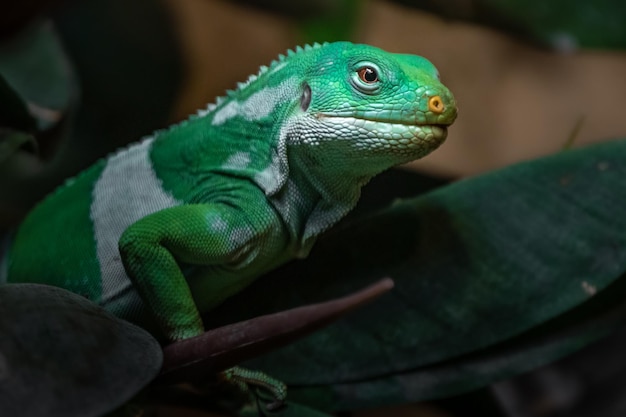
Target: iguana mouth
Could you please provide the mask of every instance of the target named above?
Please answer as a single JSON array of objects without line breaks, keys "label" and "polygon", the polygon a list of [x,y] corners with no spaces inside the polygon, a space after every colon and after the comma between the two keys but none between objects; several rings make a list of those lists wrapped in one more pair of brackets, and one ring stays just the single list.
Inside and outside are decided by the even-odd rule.
[{"label": "iguana mouth", "polygon": [[[394,125],[413,126],[418,127],[425,127],[429,126],[431,127],[435,126],[439,127],[443,129],[447,128],[451,123],[435,123],[414,121],[398,120],[393,119],[377,118],[371,118],[350,116],[345,118],[351,118],[355,120],[362,120],[377,123],[387,124]],[[335,117],[333,116],[324,116],[327,117]]]},{"label": "iguana mouth", "polygon": [[439,128],[445,130],[453,123],[451,122],[447,123],[443,122],[434,123],[428,122],[411,121],[403,120],[380,118],[372,118],[347,115],[332,115],[320,113],[317,115],[319,119],[330,119],[334,121],[352,121],[351,124],[355,124],[368,122],[384,125],[413,127],[424,128],[424,127]]},{"label": "iguana mouth", "polygon": [[416,139],[425,140],[442,140],[446,138],[447,134],[447,128],[451,123],[427,123],[411,122],[399,120],[393,120],[378,118],[369,118],[349,116],[342,116],[322,114],[318,114],[318,119],[359,129],[362,129],[366,133],[371,133],[380,139],[393,140],[412,140]]}]

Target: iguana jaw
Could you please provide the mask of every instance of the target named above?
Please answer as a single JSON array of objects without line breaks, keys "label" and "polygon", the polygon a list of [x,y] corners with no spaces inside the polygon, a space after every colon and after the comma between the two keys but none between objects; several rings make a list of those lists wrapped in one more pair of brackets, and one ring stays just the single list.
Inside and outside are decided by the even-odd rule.
[{"label": "iguana jaw", "polygon": [[433,124],[402,121],[376,120],[358,117],[319,114],[317,118],[322,124],[331,125],[342,133],[337,136],[355,139],[355,145],[361,148],[368,148],[372,149],[389,148],[400,150],[405,149],[409,151],[417,147],[421,149],[428,148],[432,150],[441,144],[447,138],[447,128],[451,123],[439,123]]}]

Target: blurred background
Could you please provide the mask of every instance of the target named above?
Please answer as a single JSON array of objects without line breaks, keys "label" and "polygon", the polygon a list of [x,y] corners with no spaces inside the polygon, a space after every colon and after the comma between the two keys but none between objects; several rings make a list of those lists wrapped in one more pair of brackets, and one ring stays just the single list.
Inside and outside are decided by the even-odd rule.
[{"label": "blurred background", "polygon": [[[0,85],[0,97],[13,106],[0,107],[0,157],[11,154],[8,164],[0,165],[0,229],[13,227],[33,204],[62,181],[118,147],[187,117],[289,48],[302,43],[342,40],[371,44],[390,51],[423,55],[433,62],[458,101],[460,113],[443,146],[428,157],[403,168],[443,181],[468,177],[569,148],[626,136],[626,53],[626,5],[621,1],[455,0],[440,2],[433,0],[312,0],[300,3],[283,0],[136,0],[30,0],[0,6],[0,72],[8,85]],[[619,396],[626,384],[626,368],[619,352],[594,345],[566,360],[465,396],[382,410],[354,411],[341,416],[374,417],[391,415],[401,417],[505,416],[509,417],[626,416],[626,401]],[[207,416],[202,412],[160,407],[154,415]],[[598,351],[606,362],[594,363]]]},{"label": "blurred background", "polygon": [[[4,5],[0,25],[6,58],[19,35],[36,25],[41,16],[52,16],[62,47],[75,72],[75,81],[80,87],[71,98],[93,107],[98,114],[90,116],[91,121],[101,123],[106,142],[99,148],[100,141],[93,138],[76,150],[84,164],[91,158],[85,156],[88,151],[99,155],[167,123],[178,121],[211,101],[287,49],[305,42],[345,39],[367,43],[392,51],[419,54],[432,59],[459,102],[460,116],[450,131],[449,139],[437,152],[410,167],[446,177],[465,177],[561,150],[571,141],[575,147],[624,135],[626,122],[620,111],[626,92],[625,30],[621,24],[626,11],[619,1],[587,2],[553,2],[506,0],[405,1],[311,1],[306,6],[285,1],[143,0],[129,4],[119,1],[32,0]],[[114,100],[131,87],[138,97],[150,97],[151,105],[125,94],[124,103]],[[69,106],[70,98],[61,103],[40,103],[40,108]],[[102,120],[109,113],[116,121],[115,129]],[[62,171],[76,171],[71,162],[64,160]],[[32,167],[29,172],[17,174],[23,180],[39,168]],[[45,157],[55,154],[44,145]],[[142,117],[142,106],[151,117]]]},{"label": "blurred background", "polygon": [[[576,146],[622,136],[626,133],[626,119],[621,116],[622,101],[626,95],[626,57],[617,47],[619,43],[606,41],[592,49],[579,44],[577,33],[568,34],[567,29],[602,31],[624,6],[602,8],[597,2],[552,2],[553,11],[541,1],[451,1],[447,2],[409,1],[318,1],[315,22],[304,11],[282,9],[294,15],[285,16],[236,2],[184,0],[171,2],[181,38],[188,77],[183,86],[173,116],[180,119],[255,70],[259,62],[268,62],[280,51],[302,42],[344,39],[371,44],[387,50],[422,55],[430,59],[438,68],[443,80],[456,95],[461,115],[450,131],[449,139],[437,152],[412,167],[447,176],[458,177],[471,175],[561,150],[573,135]],[[535,25],[545,25],[543,34],[532,33]],[[264,3],[280,8],[281,2],[253,2],[248,5]],[[323,26],[324,19],[328,19],[330,28]],[[504,20],[508,13],[509,28]],[[564,14],[575,14],[567,20]]]}]

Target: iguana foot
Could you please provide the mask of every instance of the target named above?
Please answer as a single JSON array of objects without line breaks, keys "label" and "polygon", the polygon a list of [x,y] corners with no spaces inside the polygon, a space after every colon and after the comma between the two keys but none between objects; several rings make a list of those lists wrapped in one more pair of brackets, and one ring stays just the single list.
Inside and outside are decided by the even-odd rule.
[{"label": "iguana foot", "polygon": [[280,381],[271,377],[260,371],[252,370],[240,367],[234,367],[220,373],[220,376],[223,381],[236,385],[244,392],[249,392],[251,387],[256,387],[265,390],[273,397],[273,401],[265,405],[271,411],[279,408],[284,405],[287,393],[287,386]]}]

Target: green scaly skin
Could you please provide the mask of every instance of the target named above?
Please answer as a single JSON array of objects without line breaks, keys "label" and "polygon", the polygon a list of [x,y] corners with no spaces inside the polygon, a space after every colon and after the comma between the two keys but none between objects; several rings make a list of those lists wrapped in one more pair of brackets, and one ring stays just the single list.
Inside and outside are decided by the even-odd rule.
[{"label": "green scaly skin", "polygon": [[440,83],[436,68],[423,57],[389,53],[370,46],[343,42],[298,48],[279,58],[205,110],[99,162],[64,185],[34,208],[19,228],[8,251],[4,279],[9,282],[37,282],[58,286],[85,296],[119,316],[136,323],[171,341],[197,336],[204,331],[200,316],[265,273],[292,258],[306,256],[316,239],[355,206],[362,186],[373,176],[390,167],[423,157],[441,144],[456,116],[455,100],[447,88]]}]

